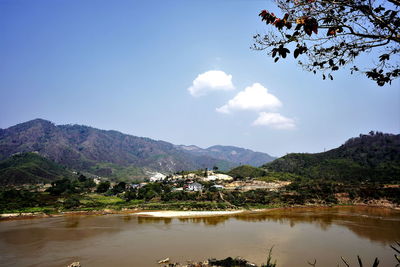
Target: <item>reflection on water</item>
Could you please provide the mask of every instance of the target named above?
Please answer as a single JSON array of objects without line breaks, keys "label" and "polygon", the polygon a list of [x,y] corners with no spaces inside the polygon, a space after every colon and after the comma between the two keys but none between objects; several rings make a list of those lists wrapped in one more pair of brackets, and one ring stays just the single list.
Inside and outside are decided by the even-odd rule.
[{"label": "reflection on water", "polygon": [[179,221],[187,223],[201,223],[205,225],[206,226],[214,226],[225,223],[225,221],[234,219],[234,217],[221,216],[217,216],[215,217],[206,217],[200,218],[202,217],[192,218],[179,218]]},{"label": "reflection on water", "polygon": [[137,217],[135,216],[136,219],[139,224],[154,223],[159,223],[170,224],[172,222],[172,218],[164,218],[146,217]]},{"label": "reflection on water", "polygon": [[362,255],[367,261],[378,255],[382,260],[380,266],[393,266],[394,260],[393,254],[388,245],[400,239],[400,212],[388,209],[361,207],[341,207],[339,208],[302,208],[273,210],[261,213],[249,212],[232,216],[224,216],[196,218],[165,218],[141,217],[134,215],[82,216],[0,222],[0,266],[64,266],[73,261],[80,261],[85,266],[157,266],[156,261],[166,257],[179,261],[190,260],[201,260],[211,257],[243,256],[257,263],[265,261],[266,250],[275,244],[274,255],[278,260],[278,266],[307,266],[307,260],[318,258],[319,266],[335,266],[340,256],[344,256],[350,260],[354,255]]},{"label": "reflection on water", "polygon": [[65,227],[68,228],[77,228],[79,226],[79,222],[80,222],[79,218],[75,217],[70,217],[65,220]]},{"label": "reflection on water", "polygon": [[[396,240],[400,240],[400,212],[395,210],[369,207],[321,207],[319,208],[295,208],[279,209],[262,212],[248,212],[231,216],[216,216],[188,218],[180,218],[176,219],[183,223],[202,224],[205,226],[216,226],[224,223],[229,220],[237,220],[249,222],[258,222],[269,221],[281,224],[287,224],[291,227],[295,227],[297,224],[304,223],[312,224],[324,231],[328,230],[333,225],[339,225],[345,227],[360,237],[366,238],[372,241],[382,242],[384,244],[389,244]],[[141,217],[136,217],[139,223],[159,223],[170,224],[173,219],[169,218]]]}]

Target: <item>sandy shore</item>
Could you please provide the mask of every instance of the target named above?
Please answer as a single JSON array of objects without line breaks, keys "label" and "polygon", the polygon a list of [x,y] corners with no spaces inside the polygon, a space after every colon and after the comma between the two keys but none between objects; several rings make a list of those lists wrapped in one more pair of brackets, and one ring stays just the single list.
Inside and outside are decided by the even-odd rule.
[{"label": "sandy shore", "polygon": [[243,212],[245,210],[223,211],[139,211],[136,209],[130,209],[118,210],[104,209],[106,210],[92,211],[74,211],[62,212],[54,214],[46,214],[41,212],[33,213],[16,213],[0,214],[0,220],[8,220],[40,218],[60,217],[65,216],[73,216],[96,215],[123,214],[127,214],[141,216],[162,217],[166,218],[179,217],[193,217],[216,216],[220,216],[236,214]]},{"label": "sandy shore", "polygon": [[154,211],[138,212],[134,214],[137,215],[146,216],[159,217],[194,217],[215,216],[219,216],[236,214],[241,213],[244,211],[242,210],[237,210],[233,211]]}]

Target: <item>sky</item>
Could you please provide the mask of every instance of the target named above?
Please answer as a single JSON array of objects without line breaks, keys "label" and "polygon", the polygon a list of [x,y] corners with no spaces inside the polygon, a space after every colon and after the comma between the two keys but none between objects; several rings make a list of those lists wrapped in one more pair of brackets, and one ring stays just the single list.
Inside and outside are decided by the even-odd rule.
[{"label": "sky", "polygon": [[[337,71],[333,81],[323,81],[320,76],[304,71],[291,59],[276,63],[264,52],[251,50],[254,34],[267,32],[267,27],[257,15],[263,9],[277,11],[273,1],[249,0],[122,0],[114,1],[92,0],[0,0],[0,129],[37,118],[49,120],[57,124],[79,124],[167,141],[175,144],[196,145],[204,148],[213,145],[232,145],[280,156],[293,152],[319,152],[337,147],[350,138],[372,130],[398,134],[400,130],[400,84],[398,80],[388,86],[380,87],[360,74],[350,75],[349,71]],[[361,62],[372,60],[367,55]]]}]

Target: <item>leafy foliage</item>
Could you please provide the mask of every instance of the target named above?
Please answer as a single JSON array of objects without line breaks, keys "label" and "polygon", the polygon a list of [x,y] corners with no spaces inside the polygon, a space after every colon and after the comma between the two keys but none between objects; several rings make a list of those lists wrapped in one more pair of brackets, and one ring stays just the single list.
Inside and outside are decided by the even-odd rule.
[{"label": "leafy foliage", "polygon": [[14,188],[6,188],[0,191],[0,212],[4,212],[12,210],[19,210],[25,207],[31,207],[40,204],[39,192],[32,192],[28,190],[18,190]]},{"label": "leafy foliage", "polygon": [[319,0],[276,0],[278,6],[284,15],[280,18],[266,10],[261,11],[259,15],[266,24],[272,26],[267,34],[263,36],[259,34],[254,36],[254,50],[268,50],[268,54],[277,62],[280,58],[284,58],[293,51],[294,58],[302,57],[298,62],[305,70],[314,72],[321,71],[323,79],[329,78],[333,80],[333,72],[353,63],[358,56],[375,50],[381,53],[370,65],[361,70],[356,66],[351,67],[351,74],[355,71],[363,71],[366,76],[374,81],[380,86],[387,84],[400,75],[399,61],[395,58],[400,50],[400,23],[399,12],[400,2],[396,0],[387,1],[379,0],[349,0],[341,1]]},{"label": "leafy foliage", "polygon": [[97,187],[96,192],[99,193],[104,193],[108,191],[110,187],[110,182],[108,181],[103,181],[102,183],[101,181]]},{"label": "leafy foliage", "polygon": [[79,198],[76,196],[74,195],[69,197],[63,202],[63,206],[67,209],[70,209],[78,207],[80,204]]},{"label": "leafy foliage", "polygon": [[52,182],[51,185],[46,191],[55,196],[59,196],[63,194],[70,194],[79,193],[90,192],[92,188],[94,188],[96,185],[93,180],[94,179],[89,179],[82,175],[77,179],[72,180],[65,178]]}]

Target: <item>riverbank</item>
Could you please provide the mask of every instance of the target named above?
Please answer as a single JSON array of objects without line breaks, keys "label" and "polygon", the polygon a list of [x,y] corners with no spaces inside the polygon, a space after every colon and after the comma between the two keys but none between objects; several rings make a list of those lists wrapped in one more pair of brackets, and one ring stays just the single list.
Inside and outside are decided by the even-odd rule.
[{"label": "riverbank", "polygon": [[43,218],[47,218],[69,216],[93,216],[117,214],[135,215],[135,216],[168,218],[181,217],[196,217],[219,216],[225,216],[242,213],[247,210],[236,210],[214,211],[178,211],[170,210],[171,211],[162,210],[156,211],[152,210],[128,209],[118,210],[106,209],[104,210],[80,211],[70,211],[48,214],[42,212],[28,213],[12,213],[0,214],[0,220],[13,220],[26,219]]},{"label": "riverbank", "polygon": [[85,210],[65,211],[52,213],[36,212],[5,213],[0,215],[0,221],[13,220],[18,220],[40,218],[47,218],[69,216],[95,216],[117,214],[122,214],[149,217],[169,218],[190,217],[226,216],[235,215],[247,212],[265,212],[282,209],[305,208],[318,208],[341,207],[369,207],[391,209],[396,210],[400,210],[400,206],[392,204],[393,205],[388,205],[388,203],[346,203],[348,204],[332,205],[311,204],[283,206],[257,207],[244,209],[226,210],[148,210],[136,208],[134,209],[113,209],[91,210]]}]

